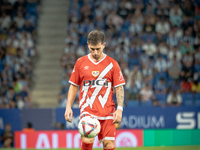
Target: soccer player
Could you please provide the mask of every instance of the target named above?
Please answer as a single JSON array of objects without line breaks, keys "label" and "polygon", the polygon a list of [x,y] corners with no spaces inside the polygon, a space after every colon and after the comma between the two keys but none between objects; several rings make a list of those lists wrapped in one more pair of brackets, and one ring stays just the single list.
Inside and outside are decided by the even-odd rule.
[{"label": "soccer player", "polygon": [[[90,115],[98,119],[101,125],[101,129],[98,135],[98,139],[103,143],[103,150],[114,150],[115,148],[114,144],[115,136],[115,123],[121,122],[122,116],[124,97],[124,91],[123,86],[125,83],[123,75],[117,62],[112,58],[106,55],[103,51],[105,47],[105,37],[103,33],[99,31],[95,30],[90,32],[87,39],[88,49],[89,47],[90,52],[89,54],[78,59],[76,62],[69,81],[71,84],[68,93],[68,99],[66,107],[65,115],[65,119],[70,122],[73,117],[73,112],[71,107],[78,91],[79,85],[80,87],[79,101],[80,117]],[[82,145],[81,150],[92,150],[94,138],[89,138],[81,137],[82,141]],[[115,88],[117,101],[117,110],[115,110],[115,104],[113,100],[113,87]]]}]

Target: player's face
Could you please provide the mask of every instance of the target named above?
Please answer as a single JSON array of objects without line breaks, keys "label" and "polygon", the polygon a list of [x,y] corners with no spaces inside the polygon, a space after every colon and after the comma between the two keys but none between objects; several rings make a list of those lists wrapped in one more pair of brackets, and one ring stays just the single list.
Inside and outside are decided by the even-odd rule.
[{"label": "player's face", "polygon": [[88,43],[88,46],[91,54],[94,59],[98,61],[100,58],[101,60],[102,53],[103,55],[103,50],[105,47],[105,43],[102,44],[100,41],[97,45],[92,45]]}]

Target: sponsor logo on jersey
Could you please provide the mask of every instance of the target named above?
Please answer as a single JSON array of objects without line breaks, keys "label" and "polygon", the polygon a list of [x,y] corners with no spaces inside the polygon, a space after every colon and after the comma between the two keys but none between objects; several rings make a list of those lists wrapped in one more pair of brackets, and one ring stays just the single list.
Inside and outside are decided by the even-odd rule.
[{"label": "sponsor logo on jersey", "polygon": [[108,87],[108,83],[107,79],[101,79],[97,80],[94,80],[90,81],[92,80],[87,80],[83,81],[83,86],[91,86],[89,85],[96,86],[103,86]]},{"label": "sponsor logo on jersey", "polygon": [[99,71],[92,71],[92,75],[95,77],[97,77],[99,75]]}]

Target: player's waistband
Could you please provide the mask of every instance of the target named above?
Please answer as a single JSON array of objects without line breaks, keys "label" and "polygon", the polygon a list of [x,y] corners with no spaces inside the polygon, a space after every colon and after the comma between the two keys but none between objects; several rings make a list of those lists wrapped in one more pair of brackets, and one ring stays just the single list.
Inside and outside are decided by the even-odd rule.
[{"label": "player's waistband", "polygon": [[94,117],[99,120],[106,120],[113,119],[112,113],[111,116],[100,117],[98,116],[93,115],[87,112],[84,112],[80,114],[80,119],[84,118],[82,117],[90,116]]}]

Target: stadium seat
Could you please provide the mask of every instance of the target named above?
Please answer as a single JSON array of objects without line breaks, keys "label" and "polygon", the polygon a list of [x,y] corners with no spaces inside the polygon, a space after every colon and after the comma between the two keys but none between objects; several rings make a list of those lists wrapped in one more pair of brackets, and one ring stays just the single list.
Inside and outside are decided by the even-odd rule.
[{"label": "stadium seat", "polygon": [[161,100],[157,101],[160,103],[158,104],[166,105],[166,99],[165,100]]},{"label": "stadium seat", "polygon": [[182,97],[183,102],[187,100],[193,100],[194,99],[194,95],[191,93],[184,93],[183,92]]},{"label": "stadium seat", "polygon": [[196,100],[195,102],[195,106],[200,106],[200,100]]},{"label": "stadium seat", "polygon": [[193,106],[194,105],[194,101],[191,99],[185,99],[187,100],[183,101],[183,105],[186,106]]},{"label": "stadium seat", "polygon": [[129,99],[128,104],[127,106],[130,107],[135,107],[139,106],[139,101],[135,100],[130,100]]},{"label": "stadium seat", "polygon": [[165,94],[156,94],[155,96],[158,101],[166,101],[167,97],[167,95]]},{"label": "stadium seat", "polygon": [[200,65],[196,65],[198,66],[195,66],[195,70],[197,73],[200,69]]},{"label": "stadium seat", "polygon": [[200,94],[198,93],[196,94],[195,95],[195,101],[200,100]]},{"label": "stadium seat", "polygon": [[152,101],[147,101],[145,102],[141,102],[141,106],[153,106]]}]

